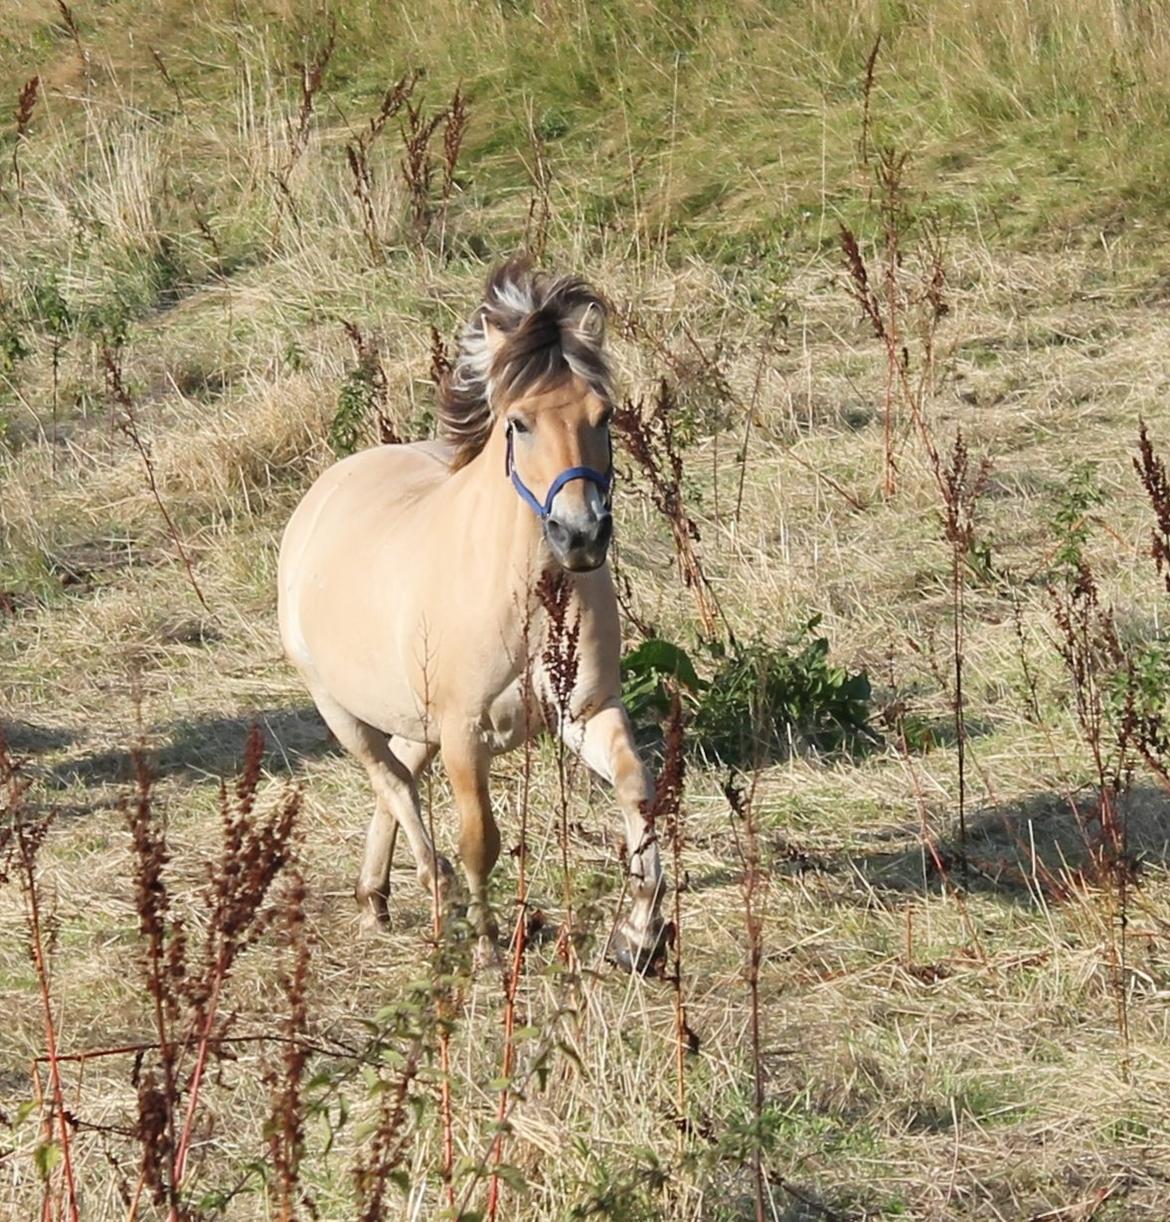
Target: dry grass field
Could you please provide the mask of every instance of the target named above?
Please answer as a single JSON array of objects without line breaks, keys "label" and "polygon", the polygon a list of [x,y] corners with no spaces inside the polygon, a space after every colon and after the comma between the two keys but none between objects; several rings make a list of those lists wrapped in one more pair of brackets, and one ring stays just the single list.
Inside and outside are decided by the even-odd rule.
[{"label": "dry grass field", "polygon": [[[14,1],[0,30],[0,713],[8,757],[0,840],[0,1216],[7,1218],[1029,1218],[1054,1222],[1170,1216],[1170,803],[1165,788],[1166,587],[1150,553],[1157,517],[1134,464],[1143,419],[1156,453],[1170,455],[1170,10],[1162,3],[569,3]],[[647,410],[667,378],[696,552],[720,617],[708,633],[643,468],[618,444],[617,546],[630,654],[649,636],[682,646],[708,681],[742,653],[754,748],[719,760],[693,737],[670,858],[682,933],[663,978],[630,978],[604,963],[605,936],[623,901],[617,811],[607,791],[545,742],[496,762],[492,792],[506,847],[491,884],[506,932],[524,914],[528,945],[515,978],[474,967],[458,920],[436,942],[430,902],[400,851],[387,934],[360,938],[352,891],[371,803],[364,773],[331,739],[278,645],[274,585],[277,542],[293,506],[338,452],[378,442],[377,412],[401,438],[433,431],[433,330],[448,346],[496,261],[522,247],[597,284],[615,304],[611,344],[624,393]],[[190,975],[161,1002],[151,993],[146,880],[166,880],[169,954],[184,940]],[[178,1120],[191,1116],[180,1182],[156,1106],[165,1071],[155,1010],[169,1004]],[[825,734],[843,684],[867,674],[863,733]],[[839,226],[854,232],[889,350],[860,309]],[[423,794],[441,849],[455,857],[451,797],[439,768]],[[790,663],[782,710],[761,697],[760,658]],[[971,460],[948,530],[947,481],[960,431]],[[411,103],[377,124],[386,90],[417,68]],[[264,735],[259,771],[235,798],[253,723]],[[236,885],[241,933],[227,955],[222,899]],[[290,838],[249,841],[297,801]],[[962,636],[961,732],[956,727],[955,619]],[[515,906],[523,824],[528,897]],[[457,84],[468,109],[465,131],[449,115]]]}]

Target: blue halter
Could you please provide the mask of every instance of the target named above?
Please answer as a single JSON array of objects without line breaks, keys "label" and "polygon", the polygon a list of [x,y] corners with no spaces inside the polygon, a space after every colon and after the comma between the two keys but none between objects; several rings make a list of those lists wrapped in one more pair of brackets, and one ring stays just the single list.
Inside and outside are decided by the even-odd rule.
[{"label": "blue halter", "polygon": [[557,475],[551,483],[543,505],[524,483],[515,468],[513,457],[513,427],[509,424],[506,429],[506,459],[505,470],[518,494],[536,513],[543,523],[549,518],[555,497],[566,484],[575,480],[584,480],[592,483],[602,490],[607,511],[612,503],[613,468],[612,437],[609,442],[609,470],[603,473],[589,467],[577,466],[566,469]]}]

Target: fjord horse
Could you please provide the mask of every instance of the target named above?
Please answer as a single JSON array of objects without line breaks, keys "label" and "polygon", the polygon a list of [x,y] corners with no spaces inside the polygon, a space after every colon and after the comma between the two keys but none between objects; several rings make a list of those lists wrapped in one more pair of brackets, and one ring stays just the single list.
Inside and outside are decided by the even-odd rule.
[{"label": "fjord horse", "polygon": [[[364,925],[386,921],[390,866],[398,826],[406,833],[422,885],[449,891],[452,866],[437,853],[421,816],[417,781],[438,750],[448,774],[460,820],[459,849],[469,888],[469,914],[482,954],[493,954],[498,930],[487,900],[487,881],[501,844],[488,793],[489,761],[542,729],[556,730],[592,771],[611,783],[624,816],[632,906],[609,940],[608,957],[630,970],[649,969],[662,948],[660,855],[646,817],[653,795],[653,781],[635,749],[628,717],[619,697],[619,613],[606,556],[612,532],[611,372],[604,353],[606,310],[598,294],[578,278],[540,273],[521,260],[497,268],[461,337],[458,356],[438,399],[441,440],[375,447],[350,456],[324,472],[296,509],[283,536],[279,564],[279,620],[283,645],[335,737],[366,767],[376,800],[356,892]],[[561,570],[570,587],[577,637],[576,679],[554,718],[546,712],[557,704],[544,663],[550,620],[535,591],[542,574]]]}]

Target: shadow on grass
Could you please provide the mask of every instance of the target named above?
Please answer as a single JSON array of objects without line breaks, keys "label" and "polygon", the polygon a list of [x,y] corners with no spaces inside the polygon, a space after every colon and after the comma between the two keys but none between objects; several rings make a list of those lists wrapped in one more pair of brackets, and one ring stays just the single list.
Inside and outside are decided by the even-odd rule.
[{"label": "shadow on grass", "polygon": [[[265,709],[244,716],[196,718],[150,727],[148,742],[165,741],[148,752],[150,765],[157,777],[182,776],[195,780],[232,775],[238,771],[250,725],[257,722],[265,736],[264,767],[276,775],[292,775],[306,762],[337,752],[339,748],[312,704],[297,707]],[[61,788],[76,784],[128,783],[133,780],[134,768],[130,745],[66,760],[53,766],[45,780]],[[67,746],[69,738],[56,745]]]},{"label": "shadow on grass", "polygon": [[[766,769],[796,758],[808,758],[827,763],[860,764],[872,756],[886,754],[894,749],[894,740],[875,712],[866,724],[854,726],[840,725],[809,733],[779,724],[770,736],[760,737],[745,733],[738,738],[730,732],[720,735],[718,751],[695,730],[693,720],[688,722],[685,736],[688,764],[724,776]],[[905,728],[915,759],[937,749],[952,749],[958,744],[953,717],[918,719]],[[656,723],[635,724],[635,744],[645,764],[656,774],[663,768],[665,743],[663,725]],[[966,739],[971,742],[996,734],[1001,726],[991,718],[969,717],[966,724]]]},{"label": "shadow on grass", "polygon": [[71,745],[78,737],[74,731],[63,727],[55,727],[20,721],[0,719],[0,736],[14,756],[33,755],[62,749]]},{"label": "shadow on grass", "polygon": [[[1099,834],[1093,796],[1089,791],[1074,795],[1075,810],[1066,795],[1045,791],[1020,801],[976,811],[967,819],[967,890],[975,894],[990,894],[1028,904],[1038,895],[1059,899],[1060,889],[1092,869],[1090,846]],[[876,830],[871,839],[902,842],[896,847],[847,852],[823,867],[835,872],[847,867],[876,891],[899,893],[942,889],[945,880],[919,841],[917,828],[901,827]],[[1128,856],[1140,873],[1141,867],[1170,865],[1170,797],[1151,784],[1138,784],[1119,803],[1127,830]],[[945,834],[939,835],[938,852],[954,886],[963,883],[962,850],[957,828],[950,819]]]}]

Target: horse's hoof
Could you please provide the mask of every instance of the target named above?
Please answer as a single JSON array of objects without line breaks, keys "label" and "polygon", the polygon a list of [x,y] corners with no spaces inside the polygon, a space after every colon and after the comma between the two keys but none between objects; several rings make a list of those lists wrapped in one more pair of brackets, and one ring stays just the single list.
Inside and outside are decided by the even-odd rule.
[{"label": "horse's hoof", "polygon": [[359,927],[362,933],[373,933],[382,931],[389,927],[390,922],[386,896],[376,891],[365,891],[359,886],[354,893],[359,907]]},{"label": "horse's hoof", "polygon": [[359,930],[362,935],[373,935],[382,933],[389,928],[390,923],[388,914],[384,908],[380,912],[366,906],[359,915]]},{"label": "horse's hoof", "polygon": [[666,955],[672,932],[668,925],[661,925],[654,934],[652,941],[647,945],[633,940],[620,924],[610,937],[606,952],[606,960],[628,973],[649,977],[658,975]]}]

